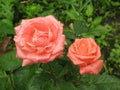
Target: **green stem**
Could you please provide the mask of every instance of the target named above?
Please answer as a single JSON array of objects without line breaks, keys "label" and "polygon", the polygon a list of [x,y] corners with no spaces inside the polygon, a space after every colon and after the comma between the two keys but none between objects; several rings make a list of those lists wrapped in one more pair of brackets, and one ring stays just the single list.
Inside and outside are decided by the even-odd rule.
[{"label": "green stem", "polygon": [[8,74],[11,86],[12,86],[13,90],[17,90],[15,88],[13,77],[11,72]]},{"label": "green stem", "polygon": [[103,65],[103,66],[105,70],[106,74],[107,73],[109,72],[106,66],[106,64]]}]

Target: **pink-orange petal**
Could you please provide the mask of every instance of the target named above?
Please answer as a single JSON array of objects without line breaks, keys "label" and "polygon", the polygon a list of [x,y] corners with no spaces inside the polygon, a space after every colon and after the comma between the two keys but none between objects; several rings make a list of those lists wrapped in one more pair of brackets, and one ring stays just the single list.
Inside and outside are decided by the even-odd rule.
[{"label": "pink-orange petal", "polygon": [[98,60],[93,63],[89,65],[84,67],[84,66],[81,67],[80,65],[80,74],[93,74],[97,75],[101,70],[103,66],[103,60]]},{"label": "pink-orange petal", "polygon": [[72,62],[76,65],[86,66],[87,64],[83,61],[79,59],[76,57],[75,56],[73,53],[69,52],[68,52],[67,56],[69,57]]},{"label": "pink-orange petal", "polygon": [[32,60],[24,59],[22,63],[22,66],[25,66],[34,64],[34,62]]},{"label": "pink-orange petal", "polygon": [[58,37],[58,40],[56,42],[56,46],[55,46],[53,51],[52,54],[54,54],[58,52],[63,50],[64,48],[65,42],[66,44],[65,40],[65,36],[64,35],[60,35],[62,36]]},{"label": "pink-orange petal", "polygon": [[16,50],[17,48],[16,52],[17,50],[16,55],[16,57],[21,58],[25,58],[27,53],[21,50],[21,47],[18,45],[16,45]]},{"label": "pink-orange petal", "polygon": [[13,29],[15,29],[15,33],[18,34],[19,34],[19,32],[21,29],[21,25],[17,26]]}]

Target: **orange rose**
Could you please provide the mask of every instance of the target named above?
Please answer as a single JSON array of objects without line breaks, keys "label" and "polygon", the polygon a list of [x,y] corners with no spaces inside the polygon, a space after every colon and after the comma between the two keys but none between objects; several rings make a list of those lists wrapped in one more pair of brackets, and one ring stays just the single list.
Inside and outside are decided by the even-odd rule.
[{"label": "orange rose", "polygon": [[17,52],[16,56],[19,58],[23,58],[23,61],[22,66],[24,66],[40,62],[42,63],[46,63],[54,60],[54,59],[59,57],[62,56],[63,48],[64,50],[65,40],[65,36],[62,34],[63,30],[63,24],[62,24],[58,21],[51,15],[44,17],[39,17],[31,19],[23,20],[22,21],[22,22],[19,26],[15,27],[15,30],[16,34],[14,38],[15,44],[16,44]]},{"label": "orange rose", "polygon": [[69,57],[74,64],[79,66],[80,68],[80,73],[83,74],[98,74],[101,70],[103,66],[103,60],[97,60],[99,59],[101,55],[100,48],[96,43],[94,40],[95,39],[89,38],[83,38],[81,39],[76,39],[75,41],[69,48],[67,56]]}]

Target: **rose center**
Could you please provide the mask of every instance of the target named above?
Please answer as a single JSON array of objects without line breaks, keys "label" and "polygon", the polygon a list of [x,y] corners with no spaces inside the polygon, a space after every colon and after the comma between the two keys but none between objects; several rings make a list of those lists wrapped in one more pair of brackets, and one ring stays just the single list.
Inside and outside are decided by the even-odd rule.
[{"label": "rose center", "polygon": [[34,35],[33,33],[32,42],[35,44],[33,45],[40,46],[45,46],[48,42],[48,33],[46,32],[35,30]]},{"label": "rose center", "polygon": [[88,46],[87,48],[86,44],[82,43],[79,47],[80,51],[79,49],[81,55],[86,55],[88,52]]}]

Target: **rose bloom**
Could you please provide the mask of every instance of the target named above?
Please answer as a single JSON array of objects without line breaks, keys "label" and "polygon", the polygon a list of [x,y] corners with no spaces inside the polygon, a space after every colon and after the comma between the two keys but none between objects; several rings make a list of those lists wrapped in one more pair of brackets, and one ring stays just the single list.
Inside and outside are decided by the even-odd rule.
[{"label": "rose bloom", "polygon": [[89,38],[83,38],[79,39],[76,39],[74,43],[69,47],[68,53],[67,55],[76,66],[77,64],[80,68],[80,74],[98,74],[101,70],[103,66],[103,60],[97,60],[99,59],[101,55],[100,48],[96,43],[94,40],[95,39]]},{"label": "rose bloom", "polygon": [[16,57],[24,59],[23,60],[22,66],[30,65],[36,63],[40,62],[41,63],[47,63],[54,60],[54,59],[62,56],[62,51],[63,53],[64,46],[66,42],[65,41],[65,36],[62,34],[63,30],[63,24],[62,24],[51,15],[44,17],[39,17],[31,19],[23,20],[22,19],[22,23],[19,26],[15,27],[15,30],[16,34],[14,38],[15,43],[17,51]]}]

